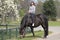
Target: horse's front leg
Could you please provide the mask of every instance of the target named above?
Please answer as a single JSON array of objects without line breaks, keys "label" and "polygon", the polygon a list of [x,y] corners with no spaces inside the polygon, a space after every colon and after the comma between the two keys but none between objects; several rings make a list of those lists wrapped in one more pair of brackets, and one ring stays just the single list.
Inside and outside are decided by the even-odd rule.
[{"label": "horse's front leg", "polygon": [[24,27],[23,34],[23,39],[25,36],[25,29]]},{"label": "horse's front leg", "polygon": [[31,32],[33,33],[33,37],[34,35],[35,37],[34,30],[31,26]]}]

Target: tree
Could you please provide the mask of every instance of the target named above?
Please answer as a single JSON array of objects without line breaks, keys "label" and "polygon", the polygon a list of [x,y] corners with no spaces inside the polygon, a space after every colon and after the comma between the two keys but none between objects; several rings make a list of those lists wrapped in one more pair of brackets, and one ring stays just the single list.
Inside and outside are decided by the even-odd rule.
[{"label": "tree", "polygon": [[39,1],[36,7],[36,14],[38,14],[42,13],[43,3],[40,1]]},{"label": "tree", "polygon": [[43,13],[48,16],[51,20],[55,20],[56,18],[56,8],[53,0],[48,0],[50,1],[45,1],[45,3],[43,5]]},{"label": "tree", "polygon": [[[19,22],[19,9],[20,5],[19,7],[20,3],[19,5],[19,0],[0,0],[0,15],[2,15],[2,22],[3,24],[6,23],[6,20],[10,19],[11,21],[18,20]],[[7,19],[7,18],[8,18],[9,19]]]}]

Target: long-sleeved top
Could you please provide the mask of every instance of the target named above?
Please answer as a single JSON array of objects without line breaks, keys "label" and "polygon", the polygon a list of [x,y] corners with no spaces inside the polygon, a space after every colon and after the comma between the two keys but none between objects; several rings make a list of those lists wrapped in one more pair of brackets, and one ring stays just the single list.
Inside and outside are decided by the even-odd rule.
[{"label": "long-sleeved top", "polygon": [[35,13],[36,7],[33,5],[29,7],[29,13]]}]

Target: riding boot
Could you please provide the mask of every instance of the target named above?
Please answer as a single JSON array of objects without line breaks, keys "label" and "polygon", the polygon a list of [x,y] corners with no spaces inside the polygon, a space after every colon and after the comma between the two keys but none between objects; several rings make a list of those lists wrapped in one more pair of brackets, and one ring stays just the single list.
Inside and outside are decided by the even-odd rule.
[{"label": "riding boot", "polygon": [[34,23],[31,25],[34,26]]}]

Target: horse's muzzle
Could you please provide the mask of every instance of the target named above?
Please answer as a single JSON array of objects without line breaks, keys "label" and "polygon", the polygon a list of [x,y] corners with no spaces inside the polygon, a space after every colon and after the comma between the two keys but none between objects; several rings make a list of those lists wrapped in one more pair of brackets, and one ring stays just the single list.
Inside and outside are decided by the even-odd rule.
[{"label": "horse's muzzle", "polygon": [[20,38],[24,38],[26,36],[24,35],[20,35]]},{"label": "horse's muzzle", "polygon": [[23,38],[23,35],[20,35],[20,38]]}]

